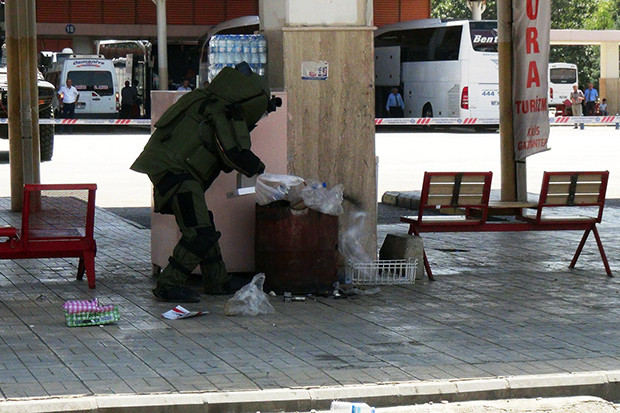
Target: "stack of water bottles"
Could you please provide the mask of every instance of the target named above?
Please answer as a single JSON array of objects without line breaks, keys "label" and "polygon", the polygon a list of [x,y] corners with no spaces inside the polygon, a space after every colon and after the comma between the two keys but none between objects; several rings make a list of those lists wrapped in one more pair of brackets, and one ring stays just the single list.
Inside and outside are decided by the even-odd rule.
[{"label": "stack of water bottles", "polygon": [[209,59],[208,80],[210,81],[226,66],[232,67],[244,61],[248,63],[254,72],[262,76],[265,75],[267,60],[267,46],[265,37],[261,34],[253,35],[216,35],[211,38],[209,42]]}]

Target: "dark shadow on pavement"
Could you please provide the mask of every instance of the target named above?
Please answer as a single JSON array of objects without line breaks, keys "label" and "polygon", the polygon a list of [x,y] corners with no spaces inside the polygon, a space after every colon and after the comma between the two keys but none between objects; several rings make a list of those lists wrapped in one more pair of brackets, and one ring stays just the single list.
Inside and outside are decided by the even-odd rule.
[{"label": "dark shadow on pavement", "polygon": [[116,207],[114,208],[104,208],[104,209],[117,215],[123,218],[133,224],[139,228],[144,229],[151,229],[150,207]]}]

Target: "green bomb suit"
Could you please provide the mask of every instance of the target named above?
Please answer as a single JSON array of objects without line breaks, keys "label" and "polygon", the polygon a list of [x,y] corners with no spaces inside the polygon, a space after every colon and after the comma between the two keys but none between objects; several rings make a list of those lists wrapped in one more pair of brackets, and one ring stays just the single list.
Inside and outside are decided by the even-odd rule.
[{"label": "green bomb suit", "polygon": [[221,171],[228,172],[236,170],[249,177],[264,171],[264,165],[251,150],[250,131],[268,109],[269,93],[262,78],[249,70],[243,71],[227,67],[218,74],[206,89],[199,88],[183,96],[165,112],[155,125],[156,129],[140,155],[130,169],[147,174],[154,185],[154,208],[156,212],[174,215],[182,235],[167,265],[158,277],[154,295],[160,299],[172,301],[199,301],[199,295],[183,286],[189,274],[200,264],[205,293],[225,293],[224,285],[229,279],[220,251],[218,240],[221,235],[215,228],[213,217],[206,204],[204,194]]}]

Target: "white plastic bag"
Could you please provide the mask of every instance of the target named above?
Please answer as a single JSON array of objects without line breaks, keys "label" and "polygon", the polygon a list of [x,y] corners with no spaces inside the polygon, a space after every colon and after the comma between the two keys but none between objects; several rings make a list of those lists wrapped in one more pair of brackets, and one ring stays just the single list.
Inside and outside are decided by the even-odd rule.
[{"label": "white plastic bag", "polygon": [[[268,173],[264,173],[258,176],[255,187],[256,198],[259,205],[266,205],[281,200],[289,200],[288,195],[291,188],[303,184],[304,182],[303,178],[290,175],[281,175]],[[289,201],[293,204],[293,199]]]},{"label": "white plastic bag", "polygon": [[339,241],[339,251],[348,263],[368,263],[374,260],[366,252],[363,243],[365,236],[364,232],[367,215],[365,212],[356,211],[349,213],[348,226],[345,230],[340,232]]},{"label": "white plastic bag", "polygon": [[234,295],[225,305],[225,314],[229,316],[242,315],[255,316],[261,314],[266,314],[273,313],[274,309],[270,303],[267,295],[263,291],[263,286],[265,279],[265,274],[261,273],[254,276],[251,282],[240,289]]},{"label": "white plastic bag", "polygon": [[321,183],[317,181],[309,180],[306,187],[304,187],[301,193],[302,198],[306,206],[310,208],[329,215],[340,215],[344,212],[342,207],[343,199],[343,185],[339,184],[328,190],[325,183]]}]

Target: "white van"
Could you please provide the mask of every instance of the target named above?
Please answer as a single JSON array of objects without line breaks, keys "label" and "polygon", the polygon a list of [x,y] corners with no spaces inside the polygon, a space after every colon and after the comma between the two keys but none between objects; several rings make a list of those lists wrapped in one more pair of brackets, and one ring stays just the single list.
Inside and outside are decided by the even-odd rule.
[{"label": "white van", "polygon": [[79,99],[75,108],[75,118],[100,117],[116,117],[120,108],[120,101],[119,86],[117,82],[115,69],[112,61],[100,55],[71,55],[71,56],[53,64],[52,68],[45,75],[47,81],[51,82],[59,90],[61,86],[65,85],[67,79],[72,79],[72,85],[79,91]]}]

